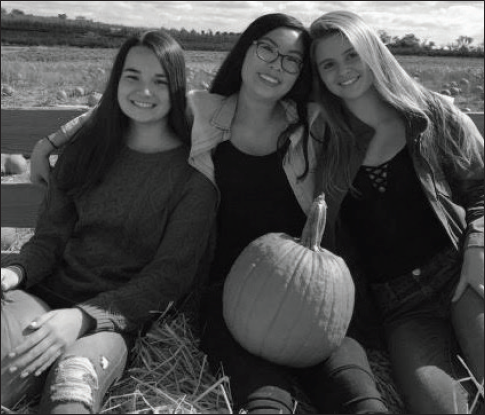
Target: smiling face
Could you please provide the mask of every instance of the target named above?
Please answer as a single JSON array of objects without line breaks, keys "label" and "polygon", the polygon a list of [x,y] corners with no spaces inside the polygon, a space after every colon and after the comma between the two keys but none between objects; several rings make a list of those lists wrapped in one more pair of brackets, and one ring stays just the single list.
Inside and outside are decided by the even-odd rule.
[{"label": "smiling face", "polygon": [[130,49],[126,57],[118,87],[118,102],[123,113],[129,118],[131,122],[146,123],[157,123],[166,122],[169,113],[171,108],[171,103],[168,83],[164,69],[154,53],[149,48],[142,46],[135,46]]},{"label": "smiling face", "polygon": [[346,102],[356,100],[367,94],[371,89],[374,79],[372,72],[368,66],[360,57],[352,45],[345,36],[339,34],[335,34],[317,41],[315,48],[315,60],[320,78],[323,82],[329,91],[341,98]]},{"label": "smiling face", "polygon": [[[241,90],[245,91],[262,99],[267,99],[276,101],[284,97],[293,87],[299,75],[299,72],[292,74],[284,70],[282,66],[282,56],[278,56],[276,60],[272,62],[267,62],[261,59],[256,53],[257,46],[254,43],[247,51],[241,73],[242,81]],[[261,47],[273,51],[277,50],[282,55],[287,55],[288,57],[283,59],[303,61],[304,48],[304,44],[299,31],[287,28],[278,28],[262,36],[258,41]]]}]

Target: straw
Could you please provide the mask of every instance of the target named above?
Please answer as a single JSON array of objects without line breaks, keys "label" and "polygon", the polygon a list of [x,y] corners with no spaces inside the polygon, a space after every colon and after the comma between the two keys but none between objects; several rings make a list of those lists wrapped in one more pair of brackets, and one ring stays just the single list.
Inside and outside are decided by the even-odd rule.
[{"label": "straw", "polygon": [[211,374],[207,362],[207,358],[199,349],[185,314],[166,309],[160,316],[145,336],[139,336],[132,351],[134,358],[122,379],[110,389],[110,394],[100,413],[233,413],[230,399],[223,385],[230,381],[224,376],[217,378]]}]

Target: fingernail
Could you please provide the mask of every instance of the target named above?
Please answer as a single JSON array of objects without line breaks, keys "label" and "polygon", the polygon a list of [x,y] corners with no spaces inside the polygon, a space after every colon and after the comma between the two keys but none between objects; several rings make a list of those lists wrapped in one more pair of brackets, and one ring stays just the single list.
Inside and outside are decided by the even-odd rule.
[{"label": "fingernail", "polygon": [[30,327],[37,327],[37,323],[35,321],[31,323],[30,322]]},{"label": "fingernail", "polygon": [[9,358],[14,358],[16,356],[15,352],[10,352],[8,355]]},{"label": "fingernail", "polygon": [[13,373],[18,369],[14,366],[13,366],[9,368],[9,372],[12,373]]},{"label": "fingernail", "polygon": [[26,372],[22,372],[20,376],[22,378],[24,378],[28,376],[29,374],[29,372],[25,371]]}]

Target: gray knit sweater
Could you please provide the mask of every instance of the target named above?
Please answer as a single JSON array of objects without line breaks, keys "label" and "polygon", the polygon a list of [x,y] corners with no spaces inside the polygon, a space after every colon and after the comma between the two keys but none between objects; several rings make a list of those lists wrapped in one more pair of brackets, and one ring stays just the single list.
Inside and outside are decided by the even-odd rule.
[{"label": "gray knit sweater", "polygon": [[26,288],[42,284],[50,290],[61,294],[96,320],[96,330],[109,330],[129,332],[137,329],[152,316],[151,311],[163,311],[171,301],[175,301],[188,292],[206,248],[215,216],[216,204],[216,189],[206,178],[187,164],[188,151],[184,146],[173,150],[151,154],[141,153],[125,148],[101,184],[79,198],[71,198],[58,188],[52,174],[49,191],[42,206],[35,233],[31,240],[24,245],[19,256],[2,265],[21,265],[26,272]]}]

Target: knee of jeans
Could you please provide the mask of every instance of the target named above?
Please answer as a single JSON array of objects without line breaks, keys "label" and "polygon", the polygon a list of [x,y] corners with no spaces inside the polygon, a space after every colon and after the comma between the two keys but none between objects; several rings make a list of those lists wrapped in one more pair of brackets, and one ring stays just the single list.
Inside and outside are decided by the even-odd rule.
[{"label": "knee of jeans", "polygon": [[294,413],[294,406],[292,396],[288,391],[277,387],[268,385],[260,388],[250,394],[247,398],[245,406],[242,410],[243,412],[252,413],[274,413],[289,414]]},{"label": "knee of jeans", "polygon": [[51,383],[50,390],[51,394],[50,399],[52,403],[67,402],[78,402],[84,404],[89,410],[93,410],[94,397],[98,387],[98,376],[93,364],[88,358],[73,355],[69,355],[62,358],[56,366],[53,379]]},{"label": "knee of jeans", "polygon": [[331,373],[338,372],[345,368],[345,369],[349,368],[360,369],[365,372],[371,373],[371,370],[366,352],[362,345],[355,340],[349,337],[345,337],[340,347],[335,350],[325,362],[324,364],[329,374]]}]

